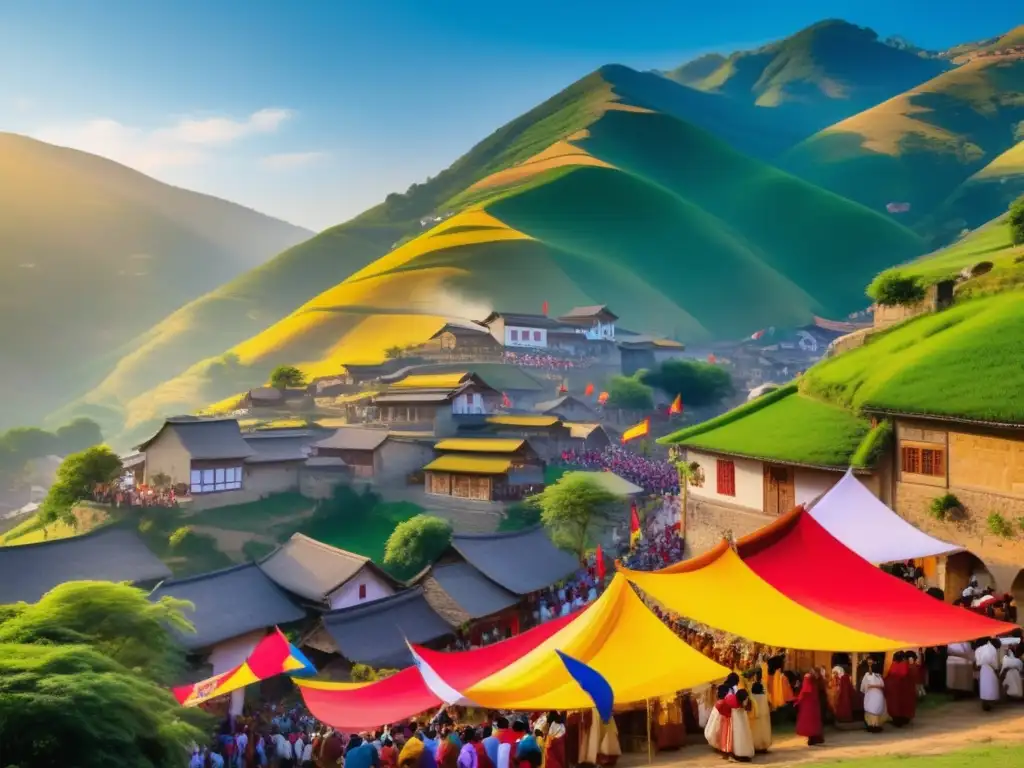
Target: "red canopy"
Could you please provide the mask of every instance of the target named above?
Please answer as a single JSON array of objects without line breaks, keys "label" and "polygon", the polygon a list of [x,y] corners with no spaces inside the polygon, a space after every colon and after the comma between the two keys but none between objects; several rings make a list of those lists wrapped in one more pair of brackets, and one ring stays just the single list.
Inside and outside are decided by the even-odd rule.
[{"label": "red canopy", "polygon": [[[430,691],[416,667],[409,667],[381,681],[363,685],[295,679],[309,710],[317,719],[334,727],[348,731],[359,731],[401,721],[429,710],[439,708],[443,702]],[[417,651],[448,685],[458,691],[464,690],[516,661],[577,618],[583,611],[550,621],[507,640],[468,651],[444,653],[416,647]]]},{"label": "red canopy", "polygon": [[936,599],[867,562],[831,535],[802,507],[798,507],[774,523],[737,542],[737,553],[755,573],[789,598],[820,615],[861,631],[885,637],[912,638],[919,646],[933,646],[1006,633],[1018,627],[979,615]]}]

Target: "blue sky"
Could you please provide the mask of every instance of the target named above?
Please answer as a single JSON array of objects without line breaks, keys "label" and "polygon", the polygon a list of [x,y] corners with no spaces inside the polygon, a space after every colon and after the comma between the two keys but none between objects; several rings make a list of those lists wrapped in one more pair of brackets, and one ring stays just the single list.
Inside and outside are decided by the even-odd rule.
[{"label": "blue sky", "polygon": [[669,68],[704,52],[751,47],[784,36],[823,18],[843,18],[933,49],[1002,33],[1022,21],[1017,0],[989,0],[971,5],[958,0],[745,0],[695,5],[686,1],[524,0],[512,4],[459,0],[162,0],[25,0],[0,4],[0,128],[107,155],[170,183],[214,194],[317,230],[340,223],[395,192],[438,172],[495,129],[598,66],[614,62],[642,69]]}]

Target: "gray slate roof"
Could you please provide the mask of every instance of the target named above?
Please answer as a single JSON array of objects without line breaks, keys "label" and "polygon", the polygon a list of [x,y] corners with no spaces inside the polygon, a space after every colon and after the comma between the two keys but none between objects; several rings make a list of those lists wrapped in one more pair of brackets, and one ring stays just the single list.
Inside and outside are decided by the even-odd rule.
[{"label": "gray slate roof", "polygon": [[22,601],[35,602],[55,586],[68,581],[89,580],[147,584],[169,577],[171,573],[165,564],[158,559],[134,532],[118,528],[105,528],[84,535],[48,542],[15,546],[0,547],[0,605]]},{"label": "gray slate roof", "polygon": [[318,448],[323,448],[341,450],[375,450],[388,438],[388,431],[383,429],[376,429],[353,427],[339,427],[333,434],[320,440],[313,445]]},{"label": "gray slate roof", "polygon": [[592,407],[584,401],[571,395],[564,395],[554,399],[540,402],[534,404],[534,411],[541,413],[545,413],[556,410],[564,405],[568,407],[575,406],[585,408],[593,412]]},{"label": "gray slate roof", "polygon": [[574,573],[580,566],[575,556],[556,547],[540,525],[525,530],[507,533],[479,534],[456,534],[452,536],[452,547],[471,565],[491,580],[516,595],[525,595],[547,587]]},{"label": "gray slate roof", "polygon": [[193,460],[214,460],[244,458],[253,455],[254,451],[243,438],[236,419],[200,419],[193,417],[173,417],[167,419],[165,423],[154,436],[138,447],[142,451],[166,430],[174,430]]},{"label": "gray slate roof", "polygon": [[266,463],[290,461],[303,461],[310,455],[313,438],[311,433],[307,436],[265,436],[255,437],[247,434],[244,439],[253,452],[246,460],[246,463]]},{"label": "gray slate roof", "polygon": [[390,577],[375,566],[369,558],[334,547],[296,532],[290,539],[260,562],[261,570],[283,589],[308,600],[322,602],[333,592],[366,568],[379,578],[390,583]]},{"label": "gray slate roof", "polygon": [[504,610],[518,603],[521,596],[512,593],[492,581],[467,562],[453,562],[432,566],[430,575],[451,599],[472,619],[479,619]]},{"label": "gray slate roof", "polygon": [[373,404],[388,403],[435,403],[439,404],[447,402],[455,395],[456,390],[439,390],[431,392],[413,391],[406,393],[398,391],[375,396],[373,399]]},{"label": "gray slate roof", "polygon": [[196,576],[164,582],[150,595],[153,600],[166,595],[190,601],[195,605],[195,612],[186,612],[186,616],[194,625],[197,632],[178,636],[183,645],[190,650],[204,649],[226,640],[261,629],[298,621],[305,617],[305,612],[297,605],[253,562]]},{"label": "gray slate roof", "polygon": [[587,319],[605,313],[617,319],[617,316],[608,309],[607,305],[593,305],[572,308],[569,312],[558,319]]},{"label": "gray slate roof", "polygon": [[366,604],[325,613],[322,618],[324,626],[336,644],[340,654],[353,663],[361,663],[380,668],[397,668],[409,666],[413,661],[405,640],[415,644],[426,643],[453,633],[451,626],[432,609],[424,596],[421,588],[417,587]]},{"label": "gray slate roof", "polygon": [[499,318],[503,319],[506,325],[533,328],[543,328],[550,329],[562,327],[563,323],[544,315],[539,315],[520,313],[493,312],[480,323],[488,327],[495,320]]}]

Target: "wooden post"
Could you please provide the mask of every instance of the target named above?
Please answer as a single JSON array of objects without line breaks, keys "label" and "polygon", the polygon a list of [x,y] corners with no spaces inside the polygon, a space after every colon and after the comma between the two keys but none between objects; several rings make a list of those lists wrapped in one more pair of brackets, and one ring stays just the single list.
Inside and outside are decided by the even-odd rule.
[{"label": "wooden post", "polygon": [[648,757],[648,761],[649,765],[653,763],[652,723],[652,708],[650,699],[646,699],[647,719],[647,735]]}]

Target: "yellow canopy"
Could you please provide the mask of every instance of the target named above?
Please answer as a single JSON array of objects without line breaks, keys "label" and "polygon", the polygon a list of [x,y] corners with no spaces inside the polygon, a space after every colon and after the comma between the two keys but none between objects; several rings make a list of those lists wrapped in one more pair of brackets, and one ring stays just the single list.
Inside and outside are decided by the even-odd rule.
[{"label": "yellow canopy", "polygon": [[703,555],[674,565],[669,572],[644,572],[620,568],[620,574],[671,611],[705,625],[766,644],[793,649],[869,652],[906,648],[906,642],[859,631],[824,617],[795,602],[762,579],[726,544]]},{"label": "yellow canopy", "polygon": [[727,676],[730,671],[692,648],[667,627],[647,608],[622,575],[616,575],[603,595],[577,619],[512,664],[462,692],[465,697],[483,707],[516,710],[591,709],[594,703],[570,675],[556,653],[556,649],[585,663],[603,675],[614,691],[616,703],[628,703],[669,694]]}]

